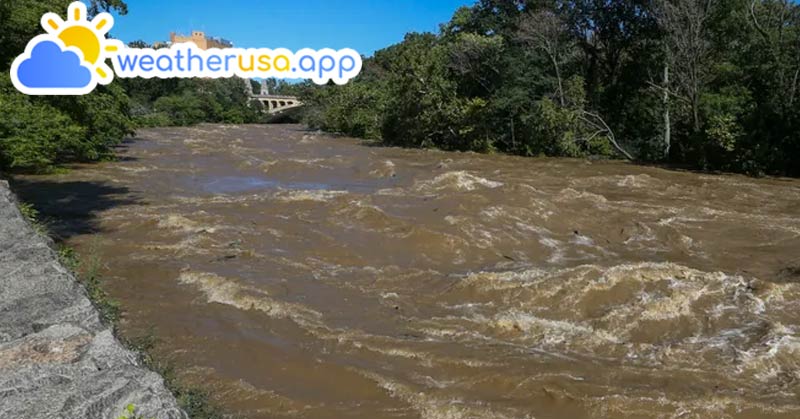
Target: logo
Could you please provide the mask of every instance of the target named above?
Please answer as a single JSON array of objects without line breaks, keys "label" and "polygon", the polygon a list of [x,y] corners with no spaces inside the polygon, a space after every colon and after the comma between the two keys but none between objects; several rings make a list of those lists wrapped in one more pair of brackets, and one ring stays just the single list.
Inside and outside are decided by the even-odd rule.
[{"label": "logo", "polygon": [[[349,48],[338,50],[326,48],[319,50],[305,48],[293,53],[285,48],[220,48],[201,49],[192,42],[176,43],[167,48],[156,49],[127,47],[119,40],[105,38],[115,22],[109,13],[100,13],[89,22],[86,6],[77,0],[69,5],[66,21],[54,13],[45,13],[40,22],[47,33],[35,37],[28,43],[24,52],[12,62],[11,79],[18,91],[30,95],[81,95],[89,93],[99,84],[106,85],[115,77],[170,78],[187,78],[191,77],[218,78],[226,77],[311,79],[316,84],[325,84],[331,81],[341,86],[360,73],[362,65],[361,55]],[[111,60],[113,69],[106,64],[107,59]]]},{"label": "logo", "polygon": [[69,5],[66,21],[54,13],[46,13],[41,20],[41,24],[47,33],[35,37],[28,43],[24,52],[13,61],[11,69],[11,79],[13,84],[20,92],[31,95],[80,95],[89,93],[99,84],[108,84],[113,80],[114,74],[104,61],[111,54],[123,48],[121,41],[104,38],[115,22],[109,13],[100,13],[91,21],[87,21],[87,8],[82,2],[74,2]]}]

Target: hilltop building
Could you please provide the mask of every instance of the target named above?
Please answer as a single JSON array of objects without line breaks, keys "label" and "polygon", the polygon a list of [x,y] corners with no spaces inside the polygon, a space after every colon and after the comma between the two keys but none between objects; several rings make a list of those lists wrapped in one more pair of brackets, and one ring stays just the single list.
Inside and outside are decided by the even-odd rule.
[{"label": "hilltop building", "polygon": [[206,37],[205,33],[201,31],[192,31],[190,36],[179,35],[174,32],[170,32],[170,42],[171,44],[187,42],[192,42],[201,49],[206,50],[210,48],[229,48],[233,46],[232,42],[224,39],[211,37]]}]

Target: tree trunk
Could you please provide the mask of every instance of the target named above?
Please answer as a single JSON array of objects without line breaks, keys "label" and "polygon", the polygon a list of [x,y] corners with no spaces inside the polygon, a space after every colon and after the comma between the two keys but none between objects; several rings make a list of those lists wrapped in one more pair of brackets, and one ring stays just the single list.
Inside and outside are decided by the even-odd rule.
[{"label": "tree trunk", "polygon": [[560,104],[563,108],[565,106],[565,102],[563,86],[561,75],[560,68],[557,56],[552,52],[551,57],[554,65],[558,86],[558,92]]},{"label": "tree trunk", "polygon": [[668,61],[665,61],[663,69],[663,94],[662,98],[663,110],[663,116],[664,130],[663,134],[664,148],[664,158],[668,160],[671,144],[671,129],[670,112],[669,87],[669,68]]}]

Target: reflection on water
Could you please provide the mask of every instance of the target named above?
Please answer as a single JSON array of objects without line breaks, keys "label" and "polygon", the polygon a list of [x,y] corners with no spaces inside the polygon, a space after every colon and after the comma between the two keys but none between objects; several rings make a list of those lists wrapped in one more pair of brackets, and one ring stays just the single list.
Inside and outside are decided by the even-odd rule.
[{"label": "reflection on water", "polygon": [[262,177],[248,176],[222,176],[204,177],[198,178],[193,176],[192,181],[198,183],[204,192],[216,194],[228,194],[279,188],[284,189],[313,190],[322,190],[329,189],[330,186],[323,183],[305,182],[290,182],[284,183]]},{"label": "reflection on water", "polygon": [[[685,173],[612,162],[523,158],[362,146],[356,141],[304,132],[297,126],[207,126],[143,130],[120,162],[89,166],[55,178],[60,182],[108,185],[122,191],[123,204],[90,210],[99,234],[79,233],[68,240],[81,250],[97,248],[111,279],[106,285],[128,314],[121,328],[131,335],[153,326],[162,342],[158,350],[184,366],[185,378],[208,387],[226,408],[245,417],[482,418],[796,418],[800,413],[800,187],[799,181]],[[57,215],[78,204],[91,206],[91,198],[77,194],[72,201],[50,202],[40,194],[45,211]],[[38,177],[22,182],[23,193],[36,196]]]}]

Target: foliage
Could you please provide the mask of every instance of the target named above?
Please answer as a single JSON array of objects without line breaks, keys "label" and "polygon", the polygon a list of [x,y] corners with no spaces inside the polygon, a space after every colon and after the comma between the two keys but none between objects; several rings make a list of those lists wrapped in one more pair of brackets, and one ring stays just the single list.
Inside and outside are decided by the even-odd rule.
[{"label": "foliage", "polygon": [[[0,27],[4,28],[0,36],[0,113],[3,117],[0,121],[0,170],[44,172],[52,171],[57,165],[72,161],[93,161],[109,157],[113,148],[123,137],[131,134],[133,126],[128,115],[128,97],[124,90],[114,85],[99,88],[89,95],[74,97],[30,97],[18,93],[11,84],[8,70],[14,57],[22,51],[29,40],[41,31],[40,18],[43,13],[54,10],[66,10],[70,0],[23,0],[15,2],[0,2]],[[100,10],[115,10],[121,13],[125,12],[124,4],[118,0],[90,2],[90,10],[95,13]]]},{"label": "foliage", "polygon": [[338,91],[332,86],[312,90],[309,94],[313,94],[313,102],[318,103],[324,103],[324,112],[318,107],[306,113],[305,120],[311,127],[318,128],[333,132],[341,132],[360,137],[371,139],[378,138],[380,134],[380,122],[373,108],[379,106],[383,106],[379,98],[374,95],[375,90],[368,88],[364,85],[352,85],[354,87]]},{"label": "foliage", "polygon": [[0,114],[4,115],[0,120],[0,167],[12,169],[26,169],[43,171],[55,164],[70,150],[77,149],[86,136],[86,127],[80,126],[61,110],[41,100],[16,93],[11,85],[7,74],[0,74]]},{"label": "foliage", "polygon": [[34,206],[28,203],[20,203],[18,206],[21,214],[25,219],[31,223],[33,223],[37,221],[39,215],[38,210],[36,210]]},{"label": "foliage", "polygon": [[[132,78],[115,81],[131,95],[130,114],[135,126],[141,127],[164,126],[184,126],[204,122],[231,123],[248,123],[259,122],[262,117],[259,106],[251,103],[246,92],[247,83],[256,84],[251,81],[236,78],[226,79],[148,79]],[[149,46],[141,41],[137,41],[130,43],[141,48]]]},{"label": "foliage", "polygon": [[[0,2],[0,82],[0,161],[0,171],[52,172],[65,163],[97,161],[113,157],[113,149],[126,137],[132,135],[136,127],[188,125],[204,122],[243,123],[258,122],[261,118],[260,106],[250,103],[241,79],[210,80],[206,79],[177,80],[173,79],[120,79],[107,86],[100,86],[90,94],[81,96],[49,96],[37,97],[20,94],[11,85],[9,71],[12,60],[22,52],[30,39],[41,32],[40,20],[43,13],[50,11],[66,11],[71,0],[21,0],[12,2]],[[124,15],[127,11],[127,5],[120,0],[94,0],[89,2],[89,14],[110,10]],[[290,89],[283,83],[277,83],[275,89]],[[148,46],[140,41],[135,43],[140,47]]]},{"label": "foliage", "polygon": [[[395,145],[531,155],[635,157],[640,160],[672,163],[705,169],[740,171],[753,174],[800,175],[800,110],[796,105],[800,88],[800,5],[782,0],[642,0],[577,1],[547,0],[478,0],[473,6],[459,8],[438,33],[411,33],[401,42],[366,58],[361,76],[344,86],[267,81],[271,93],[299,95],[306,104],[303,120],[312,127],[372,139]],[[82,97],[26,97],[12,89],[7,73],[11,61],[40,30],[39,18],[47,10],[65,10],[70,0],[21,0],[0,3],[0,113],[0,170],[47,172],[70,161],[94,161],[111,157],[114,146],[138,126],[191,125],[200,122],[247,123],[263,120],[260,103],[251,103],[246,93],[246,83],[259,90],[259,83],[237,79],[123,79]],[[91,0],[90,13],[108,9],[124,14],[128,7],[120,0]]]},{"label": "foliage", "polygon": [[17,204],[21,214],[28,222],[37,234],[44,235],[48,235],[48,230],[47,226],[44,222],[40,220],[38,211],[32,204],[21,202]]},{"label": "foliage", "polygon": [[778,0],[632,0],[589,1],[535,0],[524,2],[509,0],[478,0],[473,6],[460,8],[438,33],[409,33],[402,42],[379,51],[365,61],[361,76],[345,86],[314,86],[308,83],[297,88],[306,105],[305,122],[313,127],[402,146],[501,152],[526,155],[634,157],[639,160],[671,163],[704,169],[739,171],[748,173],[800,176],[800,110],[797,106],[800,84],[800,4]]},{"label": "foliage", "polygon": [[120,308],[119,303],[111,298],[102,287],[103,278],[101,274],[101,270],[102,266],[95,247],[90,248],[88,254],[78,255],[73,248],[60,243],[58,250],[59,262],[75,274],[78,281],[83,285],[88,297],[97,309],[100,314],[101,320],[106,324],[114,327],[120,316]]},{"label": "foliage", "polygon": [[123,339],[125,346],[137,353],[141,362],[150,369],[156,372],[164,379],[165,385],[172,392],[181,408],[193,419],[221,419],[223,415],[219,408],[212,403],[207,392],[185,385],[177,376],[174,364],[154,356],[154,351],[157,341],[152,329],[144,335]]},{"label": "foliage", "polygon": [[137,410],[134,404],[128,404],[121,415],[116,419],[146,419],[135,412],[137,411]]}]

